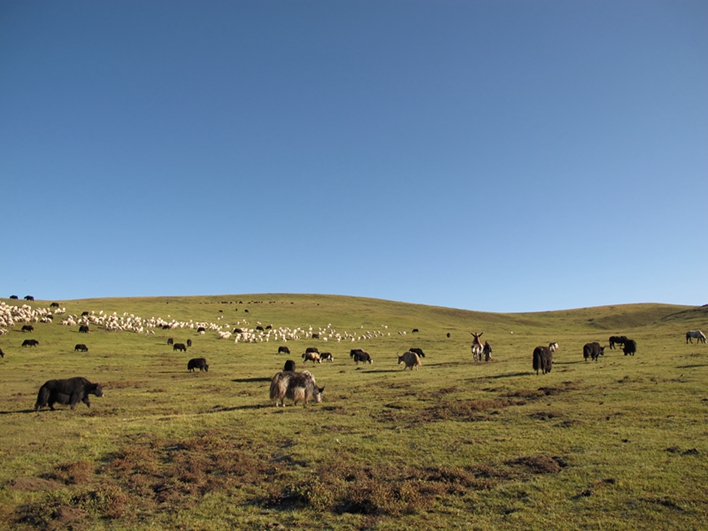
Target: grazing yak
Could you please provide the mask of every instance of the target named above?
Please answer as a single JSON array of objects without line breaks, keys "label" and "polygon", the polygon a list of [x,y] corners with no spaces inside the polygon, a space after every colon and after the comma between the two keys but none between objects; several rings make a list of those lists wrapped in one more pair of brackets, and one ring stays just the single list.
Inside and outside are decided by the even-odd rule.
[{"label": "grazing yak", "polygon": [[31,325],[23,325],[21,329],[22,332],[30,332],[34,331],[34,327]]},{"label": "grazing yak", "polygon": [[693,339],[697,339],[697,342],[705,344],[707,342],[706,335],[702,331],[698,330],[690,330],[686,332],[686,343],[693,343]]},{"label": "grazing yak", "polygon": [[84,377],[74,377],[69,379],[51,380],[44,383],[39,391],[35,407],[35,412],[41,408],[47,406],[54,411],[54,404],[70,405],[71,409],[75,409],[76,404],[83,402],[90,408],[89,394],[92,394],[98,397],[102,397],[103,393],[102,386],[98,383],[92,383]]},{"label": "grazing yak", "polygon": [[288,371],[293,372],[296,370],[296,366],[295,361],[291,360],[287,360],[284,365],[284,371]]},{"label": "grazing yak", "polygon": [[185,352],[186,352],[187,348],[184,343],[174,343],[173,346],[173,351],[177,351],[179,350]]},{"label": "grazing yak", "polygon": [[421,348],[409,348],[409,351],[412,352],[417,353],[420,358],[424,358],[426,356]]},{"label": "grazing yak", "polygon": [[84,344],[76,344],[75,347],[74,351],[88,352],[88,347]]},{"label": "grazing yak", "polygon": [[325,361],[334,362],[332,354],[328,352],[324,352],[320,354],[320,360]]},{"label": "grazing yak", "polygon": [[624,344],[627,340],[627,336],[610,336],[609,341],[609,343],[610,349],[614,349],[616,345],[620,345],[624,346]]},{"label": "grazing yak", "polygon": [[373,364],[373,360],[371,359],[370,355],[361,349],[352,349],[350,352],[350,357],[353,358],[357,365],[360,361],[363,362],[368,362],[369,364]]},{"label": "grazing yak", "polygon": [[3,353],[2,349],[0,349],[0,358],[4,358],[5,356],[4,351]]},{"label": "grazing yak", "polygon": [[22,347],[26,347],[30,346],[35,347],[39,345],[39,341],[35,339],[27,339],[23,341],[22,346]]},{"label": "grazing yak", "polygon": [[544,374],[551,372],[552,366],[552,351],[550,347],[542,346],[537,346],[533,352],[533,368],[538,376],[539,369]]},{"label": "grazing yak", "polygon": [[421,362],[419,357],[417,353],[411,351],[407,351],[402,355],[398,357],[398,364],[404,363],[404,370],[409,367],[411,370],[416,369],[421,366]]},{"label": "grazing yak", "polygon": [[167,341],[167,345],[173,345],[174,343],[174,339],[172,338],[168,338]]},{"label": "grazing yak", "polygon": [[586,343],[583,347],[583,356],[586,363],[589,358],[597,362],[599,356],[604,355],[604,351],[605,347],[603,347],[597,342],[590,343]]},{"label": "grazing yak", "polygon": [[202,370],[208,372],[209,367],[205,358],[194,358],[188,361],[188,371],[192,372],[196,369]]},{"label": "grazing yak", "polygon": [[206,331],[205,327],[201,326],[199,326],[197,330],[198,334],[203,335],[204,335]]},{"label": "grazing yak", "polygon": [[279,346],[278,349],[278,354],[284,353],[282,354],[290,354],[290,349],[286,346]]},{"label": "grazing yak", "polygon": [[189,339],[187,341],[187,347],[191,347],[192,345],[192,341],[193,340]]},{"label": "grazing yak", "polygon": [[636,353],[637,347],[636,341],[631,339],[627,339],[624,344],[623,350],[625,357],[626,355],[630,355],[632,356]]},{"label": "grazing yak", "polygon": [[87,325],[80,325],[79,330],[80,333],[89,333],[89,326]]},{"label": "grazing yak", "polygon": [[275,374],[272,379],[270,389],[270,399],[275,401],[275,406],[284,406],[285,398],[292,400],[295,406],[301,401],[306,405],[311,400],[317,403],[322,402],[322,394],[325,387],[319,388],[313,375],[307,371],[300,372],[288,371],[282,371]]},{"label": "grazing yak", "polygon": [[313,351],[309,351],[302,354],[302,356],[304,360],[304,362],[308,361],[308,360],[313,362],[321,363],[321,359],[319,353]]}]

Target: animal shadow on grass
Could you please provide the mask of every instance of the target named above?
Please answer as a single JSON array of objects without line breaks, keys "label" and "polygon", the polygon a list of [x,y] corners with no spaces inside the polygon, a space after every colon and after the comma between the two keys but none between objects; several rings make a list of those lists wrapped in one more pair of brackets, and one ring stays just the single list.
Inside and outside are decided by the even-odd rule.
[{"label": "animal shadow on grass", "polygon": [[469,379],[469,381],[496,380],[497,379],[517,377],[533,375],[534,374],[531,370],[527,372],[520,372],[508,373],[490,376],[486,376],[474,378]]},{"label": "animal shadow on grass", "polygon": [[232,382],[237,383],[250,383],[265,382],[269,382],[273,379],[270,377],[259,377],[257,378],[253,378],[235,379],[231,380]]},{"label": "animal shadow on grass", "polygon": [[2,411],[0,411],[0,415],[18,414],[21,413],[33,413],[36,411],[33,409],[24,409],[22,410]]},{"label": "animal shadow on grass", "polygon": [[256,404],[254,405],[249,405],[229,407],[219,406],[214,406],[212,410],[205,412],[206,413],[218,413],[235,411],[242,410],[254,410],[261,409],[272,408],[272,404]]},{"label": "animal shadow on grass", "polygon": [[685,365],[675,367],[678,369],[687,369],[694,368],[707,367],[708,365],[708,364],[693,364],[689,365]]}]

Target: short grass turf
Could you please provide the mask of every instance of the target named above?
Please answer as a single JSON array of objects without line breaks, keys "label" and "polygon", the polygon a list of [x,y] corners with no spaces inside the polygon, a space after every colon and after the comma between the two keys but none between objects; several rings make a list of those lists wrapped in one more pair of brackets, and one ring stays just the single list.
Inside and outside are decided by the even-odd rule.
[{"label": "short grass turf", "polygon": [[[25,334],[18,322],[0,337],[2,390],[0,414],[0,529],[281,529],[386,530],[409,529],[705,529],[708,510],[707,479],[708,345],[684,343],[686,329],[708,329],[708,308],[644,304],[525,314],[490,314],[351,297],[272,294],[57,301],[67,312]],[[262,326],[331,330],[363,339],[343,341],[309,339],[245,344],[185,327],[142,334],[91,327],[89,335],[61,323],[61,318],[86,311],[210,323],[229,329]],[[309,345],[333,353],[334,362],[306,366],[325,387],[323,403],[276,409],[268,399],[270,378],[291,358],[304,368],[301,355]],[[45,380],[81,376],[102,384],[106,395],[72,411],[65,406],[33,412],[37,391]],[[597,363],[582,360],[582,345],[593,340],[607,346],[609,335],[625,335],[638,341],[636,356],[607,348]],[[552,373],[537,376],[530,367],[533,347],[558,341]],[[472,363],[470,331],[481,332],[494,348],[493,362]],[[420,370],[404,370],[396,358],[412,346],[427,353]],[[374,365],[356,365],[348,355],[353,347],[370,352]],[[187,372],[188,359],[205,356],[209,372]],[[2,301],[7,304],[46,308],[51,301]],[[173,351],[166,339],[193,343],[186,353]],[[39,347],[21,347],[24,338],[39,339]],[[90,352],[73,352],[76,343],[86,343]],[[276,354],[280,345],[288,345],[292,355]]]}]

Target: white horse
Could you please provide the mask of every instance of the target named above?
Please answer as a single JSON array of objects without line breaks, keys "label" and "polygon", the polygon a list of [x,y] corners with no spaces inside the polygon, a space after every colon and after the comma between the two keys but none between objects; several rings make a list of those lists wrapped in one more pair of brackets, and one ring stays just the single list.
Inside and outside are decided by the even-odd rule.
[{"label": "white horse", "polygon": [[698,330],[690,330],[686,332],[686,343],[690,342],[693,343],[692,339],[697,339],[697,341],[702,343],[706,343],[706,335],[702,331]]}]

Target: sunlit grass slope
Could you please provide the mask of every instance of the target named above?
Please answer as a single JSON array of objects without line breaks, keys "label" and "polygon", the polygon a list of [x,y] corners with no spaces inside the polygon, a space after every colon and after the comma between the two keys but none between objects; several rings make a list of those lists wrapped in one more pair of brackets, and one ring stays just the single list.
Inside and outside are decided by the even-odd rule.
[{"label": "sunlit grass slope", "polygon": [[[684,343],[686,329],[708,329],[708,308],[645,304],[521,314],[493,314],[341,296],[268,294],[57,301],[67,311],[49,323],[33,323],[33,333],[23,333],[18,322],[0,337],[2,379],[0,501],[0,529],[321,529],[701,529],[708,518],[706,416],[708,412],[708,345]],[[112,331],[93,325],[88,335],[60,322],[66,315],[84,312],[152,317],[169,321],[210,323],[225,330],[266,327],[304,330],[300,340],[246,343],[220,338],[214,329],[200,336],[194,328],[154,329],[154,334]],[[268,398],[269,379],[291,358],[303,369],[301,354],[311,345],[332,353],[335,362],[306,366],[325,389],[323,403],[301,407],[273,408]],[[85,408],[33,411],[37,391],[44,381],[80,375],[103,385],[106,395]],[[609,335],[625,335],[638,341],[638,353],[632,357],[608,348],[597,363],[583,361],[582,345],[593,340],[607,346]],[[537,376],[530,368],[533,347],[558,341],[552,373]],[[494,346],[493,362],[472,364],[470,331],[479,332]],[[426,352],[421,369],[405,372],[396,357],[414,346]],[[374,365],[355,365],[348,355],[352,347],[369,351]],[[209,372],[188,373],[187,360],[205,356]],[[193,343],[186,353],[172,351],[166,339]],[[48,307],[51,301],[1,301],[8,304]],[[29,337],[40,340],[37,348],[19,346]],[[73,352],[76,343],[86,343],[89,353]],[[288,345],[292,355],[276,354],[279,345]],[[304,339],[311,328],[321,339]]]}]

